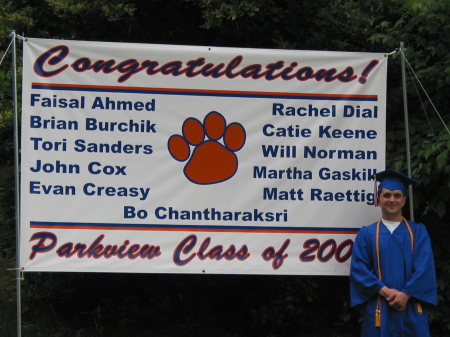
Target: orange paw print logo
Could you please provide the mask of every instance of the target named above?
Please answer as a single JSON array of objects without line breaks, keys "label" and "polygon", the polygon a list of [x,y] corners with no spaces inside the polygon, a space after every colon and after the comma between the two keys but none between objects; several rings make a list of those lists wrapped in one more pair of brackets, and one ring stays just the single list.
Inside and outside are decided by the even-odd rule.
[{"label": "orange paw print logo", "polygon": [[[184,121],[182,128],[182,135],[172,135],[168,141],[168,149],[173,158],[179,161],[185,161],[189,159],[184,168],[184,174],[191,181],[198,184],[211,184],[223,182],[233,177],[237,170],[238,166],[238,158],[234,152],[239,151],[244,145],[246,138],[245,128],[239,123],[232,123],[227,125],[225,118],[219,112],[211,111],[204,119],[203,124],[198,120],[194,118],[189,118]],[[195,148],[191,154],[191,146]]]}]

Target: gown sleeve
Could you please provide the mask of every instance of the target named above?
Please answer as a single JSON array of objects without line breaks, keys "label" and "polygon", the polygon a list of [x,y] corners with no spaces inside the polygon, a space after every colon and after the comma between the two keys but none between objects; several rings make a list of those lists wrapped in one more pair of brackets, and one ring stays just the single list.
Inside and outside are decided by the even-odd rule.
[{"label": "gown sleeve", "polygon": [[417,226],[414,236],[414,250],[412,268],[413,268],[411,277],[406,283],[404,287],[401,291],[421,301],[432,305],[436,305],[437,292],[436,279],[433,254],[429,236],[424,225],[422,224],[416,224]]},{"label": "gown sleeve", "polygon": [[385,285],[377,276],[375,272],[375,264],[373,250],[373,245],[369,236],[370,228],[368,227],[362,227],[356,237],[354,243],[352,251],[352,256],[350,272],[350,285],[351,307],[364,303],[372,297]]}]

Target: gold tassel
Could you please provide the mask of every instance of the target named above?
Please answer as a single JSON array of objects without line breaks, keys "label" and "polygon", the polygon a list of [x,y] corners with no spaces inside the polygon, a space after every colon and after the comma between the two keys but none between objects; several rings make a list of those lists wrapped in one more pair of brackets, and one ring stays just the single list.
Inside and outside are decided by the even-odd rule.
[{"label": "gold tassel", "polygon": [[417,305],[418,313],[422,315],[423,311],[421,304],[418,302],[417,301]]},{"label": "gold tassel", "polygon": [[376,327],[380,327],[381,325],[381,323],[380,310],[376,310],[375,319],[375,325]]}]

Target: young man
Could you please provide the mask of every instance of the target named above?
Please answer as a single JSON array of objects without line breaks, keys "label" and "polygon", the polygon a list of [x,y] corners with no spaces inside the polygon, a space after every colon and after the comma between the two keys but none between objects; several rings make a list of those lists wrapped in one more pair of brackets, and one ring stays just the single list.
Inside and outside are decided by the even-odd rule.
[{"label": "young man", "polygon": [[396,171],[389,169],[375,175],[376,180],[380,182],[378,189],[378,203],[382,211],[381,219],[369,226],[361,228],[356,238],[353,246],[350,279],[351,305],[355,306],[365,304],[361,337],[429,337],[427,306],[436,305],[436,280],[433,255],[429,237],[424,225],[408,221],[402,216],[402,209],[406,202],[405,191],[407,186],[416,181]]}]

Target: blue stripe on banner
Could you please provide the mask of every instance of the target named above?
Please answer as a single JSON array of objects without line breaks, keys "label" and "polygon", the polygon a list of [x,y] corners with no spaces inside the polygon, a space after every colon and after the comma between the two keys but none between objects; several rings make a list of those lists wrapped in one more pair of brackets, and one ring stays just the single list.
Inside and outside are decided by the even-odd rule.
[{"label": "blue stripe on banner", "polygon": [[156,88],[130,87],[101,86],[87,85],[54,84],[38,83],[32,83],[32,89],[51,90],[77,91],[100,92],[132,93],[141,94],[181,95],[188,96],[200,96],[223,97],[257,98],[313,100],[350,101],[378,101],[378,95],[349,95],[327,94],[301,93],[288,93],[266,92],[237,91],[215,90],[191,89]]},{"label": "blue stripe on banner", "polygon": [[165,224],[161,225],[149,224],[134,224],[112,223],[87,223],[65,222],[50,222],[30,221],[30,228],[76,229],[107,230],[147,230],[156,231],[189,231],[212,232],[243,232],[266,233],[304,233],[327,234],[356,234],[359,230],[359,228],[340,228],[322,227],[273,227],[251,226],[214,226],[192,225],[173,225]]}]

